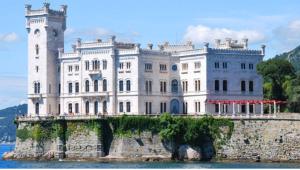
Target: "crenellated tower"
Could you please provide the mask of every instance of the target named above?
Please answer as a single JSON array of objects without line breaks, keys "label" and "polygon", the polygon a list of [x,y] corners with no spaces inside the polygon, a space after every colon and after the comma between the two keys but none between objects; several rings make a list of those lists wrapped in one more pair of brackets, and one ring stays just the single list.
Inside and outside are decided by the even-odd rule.
[{"label": "crenellated tower", "polygon": [[58,48],[64,48],[64,32],[66,28],[66,18],[67,6],[62,5],[60,10],[53,10],[49,8],[50,4],[45,2],[43,8],[33,10],[30,5],[25,5],[26,27],[28,34],[28,114],[33,116],[36,115],[44,116],[49,115],[55,115],[59,113],[59,109],[60,77],[60,71],[58,57]]}]

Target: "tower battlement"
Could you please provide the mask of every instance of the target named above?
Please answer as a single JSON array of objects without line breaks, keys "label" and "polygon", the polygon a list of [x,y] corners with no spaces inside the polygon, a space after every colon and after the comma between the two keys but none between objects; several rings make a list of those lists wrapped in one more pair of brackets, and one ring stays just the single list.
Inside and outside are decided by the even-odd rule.
[{"label": "tower battlement", "polygon": [[44,3],[42,8],[38,9],[32,9],[32,5],[28,4],[25,5],[25,10],[26,24],[26,28],[29,29],[31,23],[39,23],[43,22],[47,28],[48,24],[49,18],[55,20],[60,19],[64,21],[63,27],[64,31],[66,27],[66,22],[65,24],[66,19],[67,9],[67,5],[61,5],[61,9],[57,10],[50,9],[50,4],[48,3]]}]

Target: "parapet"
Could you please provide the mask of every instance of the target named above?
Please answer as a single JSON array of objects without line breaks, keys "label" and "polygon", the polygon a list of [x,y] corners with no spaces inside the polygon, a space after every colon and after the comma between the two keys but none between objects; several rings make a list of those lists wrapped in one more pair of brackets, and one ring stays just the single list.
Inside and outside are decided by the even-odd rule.
[{"label": "parapet", "polygon": [[61,5],[61,6],[60,10],[56,10],[50,9],[50,4],[48,3],[44,3],[42,8],[40,9],[35,9],[33,10],[31,5],[30,4],[26,4],[25,7],[25,15],[26,17],[35,16],[47,15],[48,16],[65,17],[67,12],[67,5]]},{"label": "parapet", "polygon": [[170,45],[169,42],[166,42],[162,45],[158,45],[158,46],[161,51],[168,52],[174,52],[183,51],[194,50],[194,44],[193,46],[192,42],[189,41],[185,44],[174,44]]},{"label": "parapet", "polygon": [[223,49],[248,49],[248,39],[246,38],[242,39],[241,43],[240,41],[239,43],[238,40],[232,40],[231,38],[227,38],[226,37],[225,42],[222,43],[220,39],[216,39],[215,42],[215,44],[216,48]]}]

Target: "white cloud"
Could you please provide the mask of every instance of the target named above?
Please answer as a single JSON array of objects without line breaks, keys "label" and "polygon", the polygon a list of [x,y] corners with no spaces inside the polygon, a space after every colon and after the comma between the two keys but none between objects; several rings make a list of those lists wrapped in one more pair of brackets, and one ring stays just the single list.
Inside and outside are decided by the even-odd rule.
[{"label": "white cloud", "polygon": [[273,31],[274,39],[278,45],[282,50],[289,50],[294,48],[299,45],[300,45],[300,19],[296,20],[294,20],[289,22],[289,23],[278,27]]},{"label": "white cloud", "polygon": [[225,28],[213,28],[203,25],[199,25],[195,26],[191,25],[190,27],[189,25],[184,36],[184,40],[187,41],[192,41],[195,43],[210,42],[210,43],[214,42],[215,39],[221,39],[230,38],[239,40],[244,38],[248,38],[250,43],[256,43],[264,41],[267,37],[262,33],[256,30],[236,30]]},{"label": "white cloud", "polygon": [[14,32],[10,32],[12,33],[8,33],[0,35],[0,41],[5,42],[14,42],[19,40],[19,36]]}]

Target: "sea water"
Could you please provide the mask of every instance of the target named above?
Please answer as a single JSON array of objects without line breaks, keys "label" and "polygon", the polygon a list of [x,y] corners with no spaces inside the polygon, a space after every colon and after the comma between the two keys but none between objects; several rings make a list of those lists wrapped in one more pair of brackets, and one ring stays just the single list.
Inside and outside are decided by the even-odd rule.
[{"label": "sea water", "polygon": [[10,151],[14,149],[14,145],[0,145],[0,157],[1,155],[0,164],[0,168],[123,168],[121,169],[130,168],[174,168],[178,169],[187,168],[191,169],[195,168],[199,169],[200,168],[255,168],[300,168],[300,163],[258,163],[236,162],[194,162],[175,162],[177,161],[169,162],[89,162],[67,161],[18,161],[2,160],[2,154],[5,152]]}]

